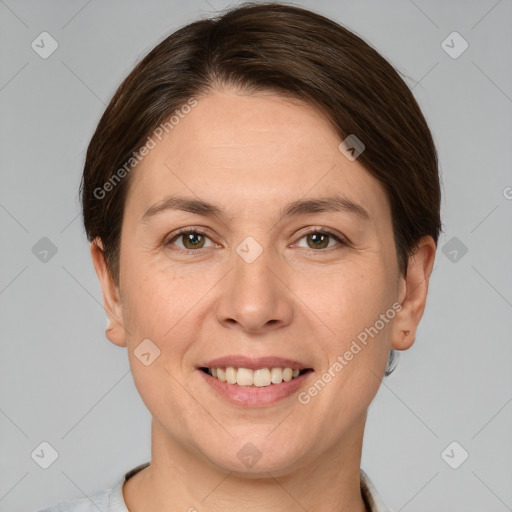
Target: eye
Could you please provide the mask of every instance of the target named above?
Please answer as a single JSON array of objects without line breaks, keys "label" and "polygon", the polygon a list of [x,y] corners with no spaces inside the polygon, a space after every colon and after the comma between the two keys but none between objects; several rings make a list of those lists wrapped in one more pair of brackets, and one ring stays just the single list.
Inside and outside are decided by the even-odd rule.
[{"label": "eye", "polygon": [[[347,246],[348,242],[344,238],[329,231],[322,229],[315,228],[302,236],[299,241],[303,239],[306,239],[307,248],[315,250],[327,249],[332,247],[336,245],[336,243],[330,243],[332,242],[336,242],[340,245]],[[298,244],[293,244],[293,246],[298,246]]]},{"label": "eye", "polygon": [[[202,249],[206,247],[211,247],[215,245],[203,230],[196,228],[184,228],[174,234],[164,242],[164,246],[176,246],[178,250],[187,251],[194,251]],[[341,236],[333,233],[322,228],[314,228],[302,236],[299,240],[306,239],[307,248],[315,250],[329,249],[336,245],[349,246],[348,242]],[[301,246],[298,243],[291,246]],[[206,244],[209,240],[209,245]]]},{"label": "eye", "polygon": [[[164,246],[177,245],[178,249],[187,251],[200,249],[204,248],[207,240],[211,241],[204,231],[196,228],[185,228],[174,234],[171,238],[168,239],[164,242]],[[175,244],[175,242],[182,242],[183,245]],[[213,243],[209,246],[213,246]]]}]

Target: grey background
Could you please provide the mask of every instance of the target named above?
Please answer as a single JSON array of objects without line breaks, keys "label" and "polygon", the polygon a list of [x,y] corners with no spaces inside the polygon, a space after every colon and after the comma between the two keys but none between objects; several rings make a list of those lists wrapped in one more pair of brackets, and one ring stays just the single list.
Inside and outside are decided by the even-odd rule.
[{"label": "grey background", "polygon": [[[41,508],[67,498],[88,495],[115,482],[127,470],[150,459],[150,418],[132,383],[126,351],[114,346],[104,338],[106,318],[79,216],[78,188],[86,147],[101,113],[119,83],[144,54],[179,26],[228,6],[228,2],[212,0],[176,1],[25,1],[0,0],[0,220],[2,235],[0,278],[1,351],[0,358],[0,511],[19,512]],[[351,28],[381,52],[407,78],[433,130],[440,157],[444,196],[442,212],[445,232],[441,238],[426,311],[414,347],[402,353],[398,368],[383,384],[369,411],[362,464],[389,507],[400,512],[434,511],[500,512],[512,509],[512,378],[511,374],[512,280],[511,271],[512,141],[512,4],[511,0],[439,1],[402,0],[372,1],[297,1]],[[48,31],[60,46],[48,59],[42,59],[30,46],[42,31]],[[440,454],[454,440],[470,454],[458,469],[451,469]],[[470,44],[456,60],[447,54],[440,43],[455,30]],[[58,451],[58,458],[46,471],[30,455],[45,440]],[[58,248],[44,257],[44,236]],[[447,452],[456,463],[462,449]]]}]

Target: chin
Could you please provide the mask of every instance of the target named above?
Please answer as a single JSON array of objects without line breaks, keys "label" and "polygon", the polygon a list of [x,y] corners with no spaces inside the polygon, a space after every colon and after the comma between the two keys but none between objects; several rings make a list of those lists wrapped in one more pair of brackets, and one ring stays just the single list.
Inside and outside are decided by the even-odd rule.
[{"label": "chin", "polygon": [[[282,446],[278,449],[267,441],[266,446],[258,449],[255,444],[249,441],[245,443],[237,443],[235,449],[229,448],[226,452],[220,453],[207,453],[205,450],[205,455],[215,466],[224,471],[229,472],[238,477],[254,479],[263,478],[268,478],[270,472],[274,476],[281,476],[289,473],[292,468],[296,469],[300,462],[304,457],[303,447],[298,446],[295,448],[291,447],[287,450],[283,451]],[[233,440],[232,446],[236,445]]]}]

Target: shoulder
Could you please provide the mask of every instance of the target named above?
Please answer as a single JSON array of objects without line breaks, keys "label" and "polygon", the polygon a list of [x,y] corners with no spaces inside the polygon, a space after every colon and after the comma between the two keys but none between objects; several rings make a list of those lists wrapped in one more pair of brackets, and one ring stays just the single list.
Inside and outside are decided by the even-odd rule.
[{"label": "shoulder", "polygon": [[112,488],[107,489],[103,489],[88,497],[74,499],[61,502],[47,508],[37,511],[40,512],[98,512],[99,509],[103,512],[128,512],[123,499],[122,490],[122,486],[124,482],[124,478],[116,483]]},{"label": "shoulder", "polygon": [[101,490],[89,497],[80,498],[61,502],[37,512],[98,512],[98,510],[102,512],[129,512],[126,506],[123,495],[123,485],[125,481],[135,474],[149,465],[148,461],[130,470],[110,488]]},{"label": "shoulder", "polygon": [[149,461],[132,469],[123,475],[111,488],[103,489],[88,497],[80,498],[61,502],[47,508],[37,511],[40,512],[129,512],[126,506],[123,495],[123,485],[125,481],[135,474],[149,465]]},{"label": "shoulder", "polygon": [[376,489],[367,474],[361,469],[360,472],[361,489],[362,495],[367,507],[370,512],[391,512],[389,508],[385,505],[378,494]]}]

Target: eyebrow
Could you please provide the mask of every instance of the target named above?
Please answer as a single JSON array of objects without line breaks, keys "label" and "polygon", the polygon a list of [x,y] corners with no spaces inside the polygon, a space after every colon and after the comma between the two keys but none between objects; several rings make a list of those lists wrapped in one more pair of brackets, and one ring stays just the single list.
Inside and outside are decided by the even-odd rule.
[{"label": "eyebrow", "polygon": [[[366,209],[347,197],[340,195],[308,199],[301,199],[287,204],[280,212],[280,220],[301,215],[322,212],[327,212],[348,213],[356,216],[364,220],[369,220],[370,217]],[[225,218],[223,210],[214,204],[198,199],[191,198],[180,196],[173,196],[167,198],[163,201],[153,205],[146,210],[142,217],[142,221],[146,222],[151,218],[165,211],[179,210],[184,211],[198,215],[214,217],[221,219]]]}]

